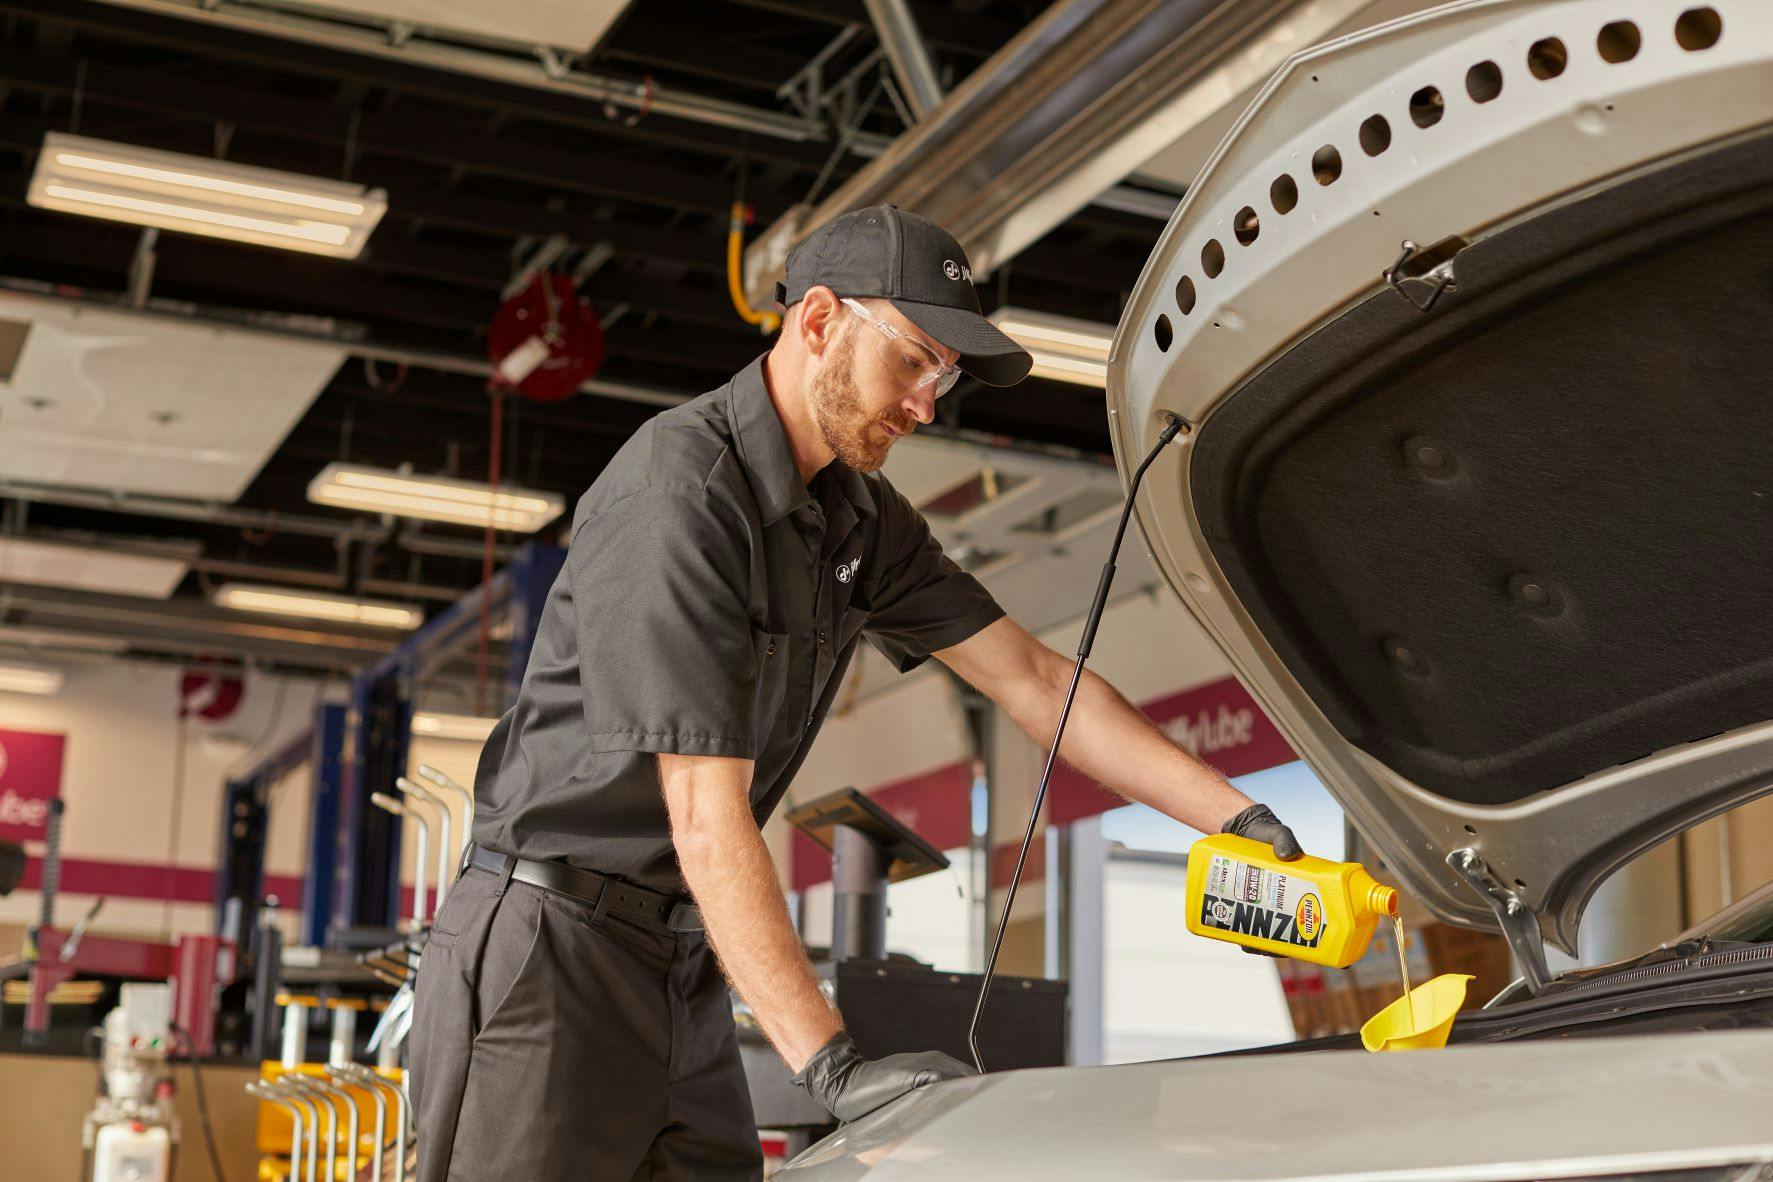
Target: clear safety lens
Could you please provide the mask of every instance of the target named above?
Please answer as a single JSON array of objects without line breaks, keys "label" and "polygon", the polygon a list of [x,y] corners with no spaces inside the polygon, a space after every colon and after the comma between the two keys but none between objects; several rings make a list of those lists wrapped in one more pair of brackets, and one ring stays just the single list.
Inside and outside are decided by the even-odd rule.
[{"label": "clear safety lens", "polygon": [[906,335],[872,315],[856,301],[846,298],[842,302],[860,318],[868,322],[880,335],[878,343],[880,356],[889,374],[894,375],[906,388],[917,389],[932,388],[934,396],[939,397],[953,387],[960,375],[959,368],[945,365],[938,356],[920,341]]}]

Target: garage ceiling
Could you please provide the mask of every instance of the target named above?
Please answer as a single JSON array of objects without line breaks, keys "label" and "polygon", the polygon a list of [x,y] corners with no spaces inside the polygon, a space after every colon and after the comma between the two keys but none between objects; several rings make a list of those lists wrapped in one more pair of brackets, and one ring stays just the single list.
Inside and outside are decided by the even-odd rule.
[{"label": "garage ceiling", "polygon": [[[606,323],[609,356],[600,378],[665,393],[653,403],[583,394],[561,404],[510,403],[503,433],[505,479],[577,498],[624,440],[664,402],[714,387],[766,346],[732,311],[723,284],[727,206],[741,190],[762,225],[865,165],[862,138],[878,143],[905,130],[897,106],[878,93],[856,122],[864,136],[834,153],[846,74],[858,100],[873,91],[883,68],[862,2],[652,0],[628,6],[576,67],[652,89],[809,120],[821,135],[796,140],[404,60],[194,20],[142,5],[76,0],[0,0],[0,284],[14,292],[124,315],[141,237],[135,229],[31,209],[23,198],[45,132],[60,131],[383,187],[390,208],[361,258],[343,262],[162,233],[142,314],[301,334],[344,357],[328,382],[299,365],[245,365],[233,381],[192,384],[179,414],[237,424],[268,452],[245,480],[152,487],[161,500],[64,495],[50,484],[104,484],[72,466],[1,487],[14,533],[192,540],[201,548],[177,597],[200,603],[207,587],[256,569],[256,579],[441,605],[480,581],[480,536],[447,526],[390,529],[306,503],[307,482],[333,460],[483,480],[488,468],[489,406],[482,376],[485,330],[510,279],[550,241]],[[1140,215],[1090,207],[1053,231],[993,277],[984,300],[1113,323],[1162,224]],[[1034,379],[1006,392],[964,383],[942,401],[940,430],[961,437],[1109,453],[1100,391]],[[921,0],[912,6],[946,86],[953,88],[1045,7],[1036,0]],[[824,50],[823,84],[839,101],[806,114],[806,91],[783,88]],[[15,398],[3,410],[9,435],[46,411]],[[0,623],[32,624],[19,595],[0,599]],[[288,422],[259,406],[275,384]],[[100,430],[126,432],[122,400]]]}]

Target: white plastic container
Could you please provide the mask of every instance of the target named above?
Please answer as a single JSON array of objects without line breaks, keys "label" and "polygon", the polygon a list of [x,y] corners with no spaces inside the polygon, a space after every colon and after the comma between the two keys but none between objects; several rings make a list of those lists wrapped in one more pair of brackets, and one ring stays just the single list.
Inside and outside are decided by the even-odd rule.
[{"label": "white plastic container", "polygon": [[170,1182],[170,1135],[164,1126],[150,1126],[134,1121],[123,1121],[106,1125],[97,1132],[94,1145],[92,1182]]}]

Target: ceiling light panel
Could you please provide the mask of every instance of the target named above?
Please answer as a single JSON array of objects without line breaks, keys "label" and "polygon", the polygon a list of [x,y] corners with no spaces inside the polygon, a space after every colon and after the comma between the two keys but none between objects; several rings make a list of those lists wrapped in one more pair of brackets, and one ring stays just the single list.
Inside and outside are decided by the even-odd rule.
[{"label": "ceiling light panel", "polygon": [[1029,351],[1033,359],[1031,375],[1105,389],[1107,360],[1115,326],[1005,306],[993,313],[989,318],[1002,331]]},{"label": "ceiling light panel", "polygon": [[47,132],[27,194],[27,203],[40,208],[202,236],[344,258],[356,258],[387,209],[385,192],[348,183],[53,132]]},{"label": "ceiling light panel", "polygon": [[216,590],[212,601],[219,607],[248,612],[292,616],[372,627],[411,630],[423,623],[423,613],[417,608],[390,601],[364,600],[297,589],[226,582]]},{"label": "ceiling light panel", "polygon": [[584,51],[593,49],[628,5],[631,0],[503,0],[493,5],[484,0],[306,0],[306,8],[316,12],[333,12],[393,25],[417,26],[428,30],[461,32],[502,44],[520,44],[526,47],[547,46]]},{"label": "ceiling light panel", "polygon": [[500,488],[496,493],[488,484],[440,477],[423,477],[356,465],[333,463],[324,468],[309,484],[308,499],[315,503],[340,508],[481,527],[492,525],[511,532],[532,533],[562,514],[565,500],[558,494],[522,488]]},{"label": "ceiling light panel", "polygon": [[15,583],[82,590],[166,600],[182,581],[189,569],[187,562],[171,557],[123,553],[110,550],[16,538],[0,538],[0,585]]},{"label": "ceiling light panel", "polygon": [[459,740],[484,743],[499,720],[486,717],[420,712],[413,715],[411,725],[412,732],[416,735],[431,738]]},{"label": "ceiling light panel", "polygon": [[0,664],[0,692],[19,693],[38,695],[53,695],[59,692],[63,683],[63,672],[53,667],[6,662]]}]

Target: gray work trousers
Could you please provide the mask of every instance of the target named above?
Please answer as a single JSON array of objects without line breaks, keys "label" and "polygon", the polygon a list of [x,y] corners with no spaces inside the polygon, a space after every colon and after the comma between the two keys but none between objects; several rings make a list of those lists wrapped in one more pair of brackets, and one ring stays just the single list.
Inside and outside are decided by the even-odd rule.
[{"label": "gray work trousers", "polygon": [[590,904],[470,867],[440,909],[418,973],[410,1052],[420,1182],[477,1182],[521,1178],[527,1182],[760,1179],[763,1161],[724,981],[702,933],[677,933],[607,913],[599,919]]}]

